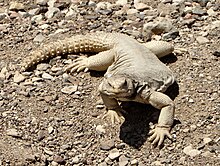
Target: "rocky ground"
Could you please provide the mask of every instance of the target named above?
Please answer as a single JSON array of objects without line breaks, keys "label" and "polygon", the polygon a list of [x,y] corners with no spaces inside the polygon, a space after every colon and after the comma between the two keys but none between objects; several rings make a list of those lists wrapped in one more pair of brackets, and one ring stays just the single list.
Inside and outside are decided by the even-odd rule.
[{"label": "rocky ground", "polygon": [[[133,165],[162,165],[166,166],[189,165],[197,166],[204,165],[215,166],[220,165],[220,63],[220,0],[138,0],[130,1],[124,0],[100,2],[96,1],[62,0],[19,0],[9,3],[10,1],[0,0],[0,113],[0,165],[49,165],[53,166],[60,165],[97,165],[101,166],[112,165],[126,166]],[[94,31],[119,32],[132,36],[142,43],[151,40],[165,40],[174,44],[177,49],[175,55],[171,55],[162,60],[173,70],[177,78],[177,84],[169,89],[169,94],[173,97],[176,104],[175,124],[172,130],[173,141],[166,139],[161,149],[155,148],[147,141],[149,130],[158,119],[158,111],[149,106],[133,103],[122,103],[122,107],[127,111],[124,124],[111,125],[108,120],[102,118],[106,111],[101,101],[97,89],[104,73],[94,72],[80,73],[70,76],[63,72],[63,68],[69,64],[77,55],[70,55],[66,58],[57,57],[46,63],[39,64],[33,71],[21,73],[20,66],[29,53],[39,47],[39,45],[65,38],[75,34],[83,34]]]}]

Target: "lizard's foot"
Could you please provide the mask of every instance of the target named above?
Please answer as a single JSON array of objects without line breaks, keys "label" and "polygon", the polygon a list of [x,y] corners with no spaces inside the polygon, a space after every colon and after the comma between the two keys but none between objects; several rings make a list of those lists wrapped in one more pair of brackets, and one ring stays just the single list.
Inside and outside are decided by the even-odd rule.
[{"label": "lizard's foot", "polygon": [[120,111],[121,110],[108,110],[108,112],[102,117],[104,118],[109,117],[111,121],[112,124],[116,123],[115,122],[116,120],[119,124],[120,123],[124,122],[125,119]]},{"label": "lizard's foot", "polygon": [[169,131],[170,131],[170,127],[166,126],[157,126],[155,129],[151,130],[149,134],[151,135],[149,139],[150,143],[151,141],[153,145],[157,145],[159,147],[161,146],[165,138],[166,137],[167,137],[172,140],[172,137]]},{"label": "lizard's foot", "polygon": [[75,59],[72,64],[71,64],[64,69],[64,71],[68,71],[68,72],[72,73],[76,71],[77,72],[84,70],[84,72],[88,71],[88,67],[87,69],[88,63],[88,58],[86,57],[80,57],[76,59]]}]

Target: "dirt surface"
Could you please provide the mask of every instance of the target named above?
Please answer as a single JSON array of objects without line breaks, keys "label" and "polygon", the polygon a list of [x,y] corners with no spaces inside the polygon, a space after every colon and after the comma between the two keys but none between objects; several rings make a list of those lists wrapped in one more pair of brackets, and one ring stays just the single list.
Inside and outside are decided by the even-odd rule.
[{"label": "dirt surface", "polygon": [[[19,0],[15,7],[7,1],[0,0],[0,146],[0,165],[97,165],[101,166],[110,165],[118,165],[122,166],[129,165],[167,165],[171,166],[184,165],[198,166],[203,165],[215,166],[220,165],[220,51],[220,4],[218,0],[207,0],[201,1],[191,0],[172,0],[153,1],[148,0],[138,1],[129,1],[122,5],[112,0],[107,3],[95,1],[85,2],[75,0],[69,1],[50,1],[48,6],[47,0],[29,1]],[[166,40],[174,44],[178,49],[176,54],[167,57],[161,60],[168,65],[176,75],[177,83],[168,90],[168,94],[173,97],[176,104],[175,121],[172,131],[173,141],[166,139],[162,148],[155,148],[147,141],[149,129],[157,122],[159,111],[149,106],[136,103],[124,103],[120,104],[126,111],[124,124],[111,125],[107,119],[101,119],[106,112],[97,89],[104,73],[90,71],[86,73],[82,72],[68,76],[63,72],[63,68],[69,64],[78,55],[70,55],[65,58],[57,57],[39,65],[32,72],[19,73],[21,64],[31,51],[37,49],[40,45],[77,34],[84,34],[92,31],[120,32],[132,36],[142,43],[150,39],[157,40]]]}]

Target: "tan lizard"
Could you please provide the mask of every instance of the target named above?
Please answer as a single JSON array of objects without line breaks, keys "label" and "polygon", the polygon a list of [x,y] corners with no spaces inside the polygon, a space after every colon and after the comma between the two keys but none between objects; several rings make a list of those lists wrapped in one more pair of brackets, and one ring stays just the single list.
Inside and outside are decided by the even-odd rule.
[{"label": "tan lizard", "polygon": [[124,34],[116,33],[110,33],[98,32],[96,33],[92,33],[85,35],[78,35],[62,40],[44,45],[31,53],[31,58],[26,60],[22,69],[23,71],[27,70],[38,63],[47,59],[60,55],[75,53],[97,53],[96,55],[87,57],[80,57],[77,59],[69,66],[65,70],[70,71],[71,73],[89,69],[90,70],[103,71],[107,70],[103,80],[99,87],[99,90],[104,103],[108,111],[106,115],[111,118],[112,124],[116,121],[120,122],[124,119],[121,113],[122,110],[117,101],[133,101],[148,104],[150,104],[156,108],[161,110],[157,126],[150,132],[151,136],[149,140],[154,144],[161,145],[166,136],[172,138],[170,131],[174,118],[174,111],[175,107],[174,103],[167,95],[163,94],[170,85],[174,83],[175,79],[170,69],[158,59],[166,55],[171,53],[174,49],[172,45],[166,42],[160,41],[152,41],[145,44],[146,45],[140,43],[134,39]]}]

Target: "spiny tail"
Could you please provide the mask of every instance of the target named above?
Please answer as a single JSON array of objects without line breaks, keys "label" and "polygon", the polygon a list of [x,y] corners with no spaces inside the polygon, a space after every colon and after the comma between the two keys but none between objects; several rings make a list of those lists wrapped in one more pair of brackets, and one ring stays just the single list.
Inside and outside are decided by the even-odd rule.
[{"label": "spiny tail", "polygon": [[21,69],[22,71],[26,71],[37,65],[39,63],[55,57],[73,53],[96,53],[107,50],[111,48],[111,43],[108,42],[107,37],[108,39],[108,34],[104,33],[92,33],[94,34],[82,35],[77,35],[67,39],[61,40],[44,45],[41,47],[32,52],[31,53],[30,57],[26,59]]}]

